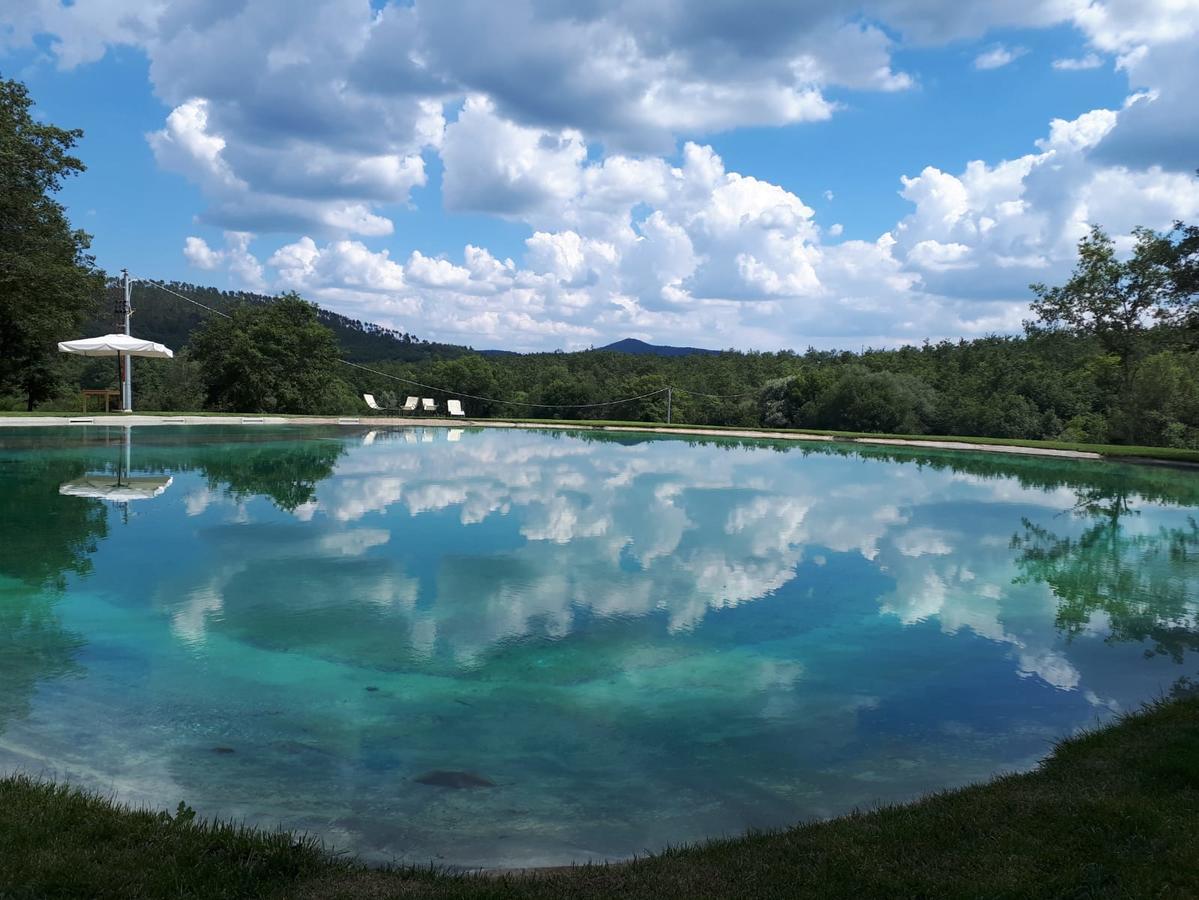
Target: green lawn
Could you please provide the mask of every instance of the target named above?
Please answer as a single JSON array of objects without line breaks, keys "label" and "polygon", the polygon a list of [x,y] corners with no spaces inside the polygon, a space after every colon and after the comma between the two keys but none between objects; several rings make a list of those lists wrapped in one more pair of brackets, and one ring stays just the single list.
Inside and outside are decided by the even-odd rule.
[{"label": "green lawn", "polygon": [[[824,436],[851,441],[864,438],[886,440],[925,441],[951,441],[982,446],[1011,446],[1089,452],[1108,457],[1134,458],[1199,464],[1199,450],[1176,448],[1082,443],[948,435],[903,435],[878,433],[834,431],[817,429],[766,428],[746,426],[695,425],[684,423],[672,423],[585,419],[537,419],[493,417],[479,420],[550,426],[676,429],[681,430],[698,428],[719,431],[761,431],[773,433]],[[242,416],[284,415],[291,419],[329,419],[337,416],[307,416],[287,414],[136,411],[136,415],[173,417]],[[82,412],[40,411],[30,412],[0,412],[0,417],[80,417]],[[361,418],[367,424],[372,416],[368,412],[342,416]],[[91,411],[88,416],[104,415]]]},{"label": "green lawn", "polygon": [[1062,742],[1036,771],[931,796],[919,802],[773,832],[675,849],[625,864],[503,875],[450,875],[423,869],[379,871],[325,852],[309,839],[193,820],[186,809],[178,816],[126,809],[80,791],[18,777],[0,780],[0,898],[321,898],[600,898],[621,897],[746,898],[1051,897],[1070,898],[1199,897],[1199,697],[1191,691],[1100,729]]}]

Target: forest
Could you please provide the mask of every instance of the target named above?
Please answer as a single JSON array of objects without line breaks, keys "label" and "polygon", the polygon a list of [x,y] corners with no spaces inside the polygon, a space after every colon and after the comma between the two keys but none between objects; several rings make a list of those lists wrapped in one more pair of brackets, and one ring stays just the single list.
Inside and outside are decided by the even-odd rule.
[{"label": "forest", "polygon": [[[466,394],[465,405],[470,416],[665,421],[669,385],[672,421],[698,424],[826,429],[911,434],[961,435],[1199,448],[1199,332],[1187,321],[1157,321],[1137,329],[1127,344],[1115,349],[1106,335],[1077,329],[1030,326],[1026,334],[863,351],[749,352],[663,356],[596,350],[566,353],[480,355],[464,348],[393,338],[338,317],[332,321],[311,307],[318,334],[328,332],[325,357],[305,349],[280,374],[280,382],[301,382],[309,371],[314,386],[287,401],[284,386],[264,386],[260,393],[240,391],[269,365],[246,350],[244,372],[226,370],[219,347],[207,349],[199,343],[208,330],[228,323],[164,293],[141,289],[139,334],[183,350],[174,361],[138,361],[136,379],[139,408],[151,410],[227,409],[241,412],[364,413],[359,394],[370,391],[386,406],[399,406],[408,394],[445,398]],[[78,385],[99,386],[114,383],[112,361],[62,359],[64,392],[42,406],[72,408]],[[253,319],[283,300],[222,295],[226,309],[245,308]],[[270,331],[300,330],[304,306],[294,307]],[[174,315],[193,313],[200,313],[190,331],[173,335]],[[173,286],[210,304],[216,292]],[[362,364],[373,372],[347,366],[341,359]],[[435,391],[396,379],[442,388]]]}]

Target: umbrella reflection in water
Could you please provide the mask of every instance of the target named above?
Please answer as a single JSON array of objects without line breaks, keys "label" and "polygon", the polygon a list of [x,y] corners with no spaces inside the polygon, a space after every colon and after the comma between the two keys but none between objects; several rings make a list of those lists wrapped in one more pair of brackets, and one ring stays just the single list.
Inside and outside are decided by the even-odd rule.
[{"label": "umbrella reflection in water", "polygon": [[58,490],[61,495],[107,500],[127,508],[128,501],[152,499],[162,494],[173,483],[173,477],[168,475],[131,474],[131,426],[125,426],[123,430],[122,451],[119,456],[115,472],[90,472],[62,484]]}]

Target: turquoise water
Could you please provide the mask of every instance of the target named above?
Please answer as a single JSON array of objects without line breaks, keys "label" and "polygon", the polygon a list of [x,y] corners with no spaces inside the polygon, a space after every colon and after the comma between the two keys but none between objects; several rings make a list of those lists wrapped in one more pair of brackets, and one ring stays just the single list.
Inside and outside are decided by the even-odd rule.
[{"label": "turquoise water", "polygon": [[521,865],[618,858],[675,843],[842,813],[1032,766],[1057,739],[1184,685],[1199,674],[1199,471],[937,451],[497,430],[165,427],[0,429],[0,766],[63,778],[163,809],[185,800],[200,813],[304,830],[373,859],[469,865]]}]

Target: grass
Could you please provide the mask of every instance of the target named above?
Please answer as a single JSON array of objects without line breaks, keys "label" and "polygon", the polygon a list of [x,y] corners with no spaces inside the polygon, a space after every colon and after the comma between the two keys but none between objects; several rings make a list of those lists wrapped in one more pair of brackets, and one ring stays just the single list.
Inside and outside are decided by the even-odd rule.
[{"label": "grass", "polygon": [[762,898],[984,897],[1049,898],[1199,897],[1199,696],[1192,694],[1154,704],[1107,727],[1062,741],[1037,770],[927,797],[921,801],[785,830],[673,849],[628,863],[498,875],[455,875],[424,869],[372,870],[350,859],[330,855],[309,839],[193,820],[185,809],[178,815],[129,810],[87,793],[18,776],[0,780],[0,898],[277,898],[339,900],[398,898],[609,898],[613,897]]},{"label": "grass", "polygon": [[[946,435],[909,435],[812,429],[768,428],[753,426],[701,425],[695,424],[586,419],[542,419],[490,417],[474,421],[489,421],[558,427],[640,429],[671,429],[683,432],[689,429],[735,432],[765,432],[773,434],[813,435],[847,441],[867,439],[871,440],[928,442],[948,441],[979,446],[1009,446],[1094,453],[1105,457],[1191,463],[1199,464],[1199,450],[1181,448],[1081,443],[1075,442]],[[142,416],[201,417],[227,416],[236,417],[283,416],[289,419],[329,420],[339,416],[311,416],[287,414],[139,411],[135,414]],[[16,411],[0,411],[0,417],[83,417],[81,413],[39,410],[34,412]],[[372,418],[369,414],[359,413],[343,417],[358,417],[366,424]],[[86,413],[90,417],[104,415],[103,411]]]}]

